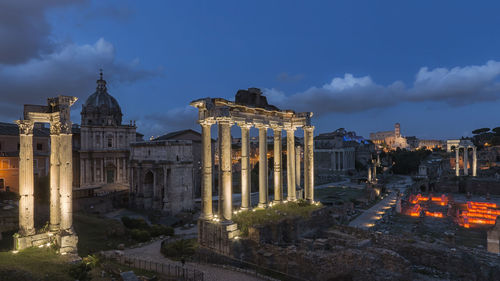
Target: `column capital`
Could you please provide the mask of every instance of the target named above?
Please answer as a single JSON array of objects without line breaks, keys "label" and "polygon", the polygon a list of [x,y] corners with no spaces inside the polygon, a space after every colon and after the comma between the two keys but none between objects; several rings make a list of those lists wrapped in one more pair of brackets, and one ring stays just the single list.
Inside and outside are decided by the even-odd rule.
[{"label": "column capital", "polygon": [[60,121],[60,133],[63,134],[72,134],[72,122],[68,120],[63,120],[65,121]]},{"label": "column capital", "polygon": [[201,126],[205,127],[203,126],[207,126],[209,127],[216,123],[214,120],[208,119],[204,119],[202,120],[198,120],[198,122]]},{"label": "column capital", "polygon": [[22,135],[33,135],[34,121],[30,120],[17,120],[14,122],[18,125],[19,129],[19,133]]},{"label": "column capital", "polygon": [[234,123],[233,119],[229,117],[220,117],[222,118],[217,118],[217,121],[219,125],[228,125],[232,126]]},{"label": "column capital", "polygon": [[53,135],[59,135],[61,132],[61,123],[58,121],[54,121],[50,122],[50,134]]},{"label": "column capital", "polygon": [[270,126],[273,131],[280,131],[280,133],[283,129],[283,126],[277,125],[272,125]]},{"label": "column capital", "polygon": [[236,122],[236,124],[242,129],[244,129],[249,130],[252,126],[253,128],[253,124],[248,122]]},{"label": "column capital", "polygon": [[315,128],[315,126],[311,125],[306,125],[302,127],[304,131],[310,131],[312,132]]},{"label": "column capital", "polygon": [[296,131],[297,128],[293,126],[286,126],[285,125],[284,130],[288,132],[291,131]]},{"label": "column capital", "polygon": [[259,129],[266,129],[270,128],[270,125],[269,124],[265,124],[259,123],[260,124],[255,124],[255,127]]}]

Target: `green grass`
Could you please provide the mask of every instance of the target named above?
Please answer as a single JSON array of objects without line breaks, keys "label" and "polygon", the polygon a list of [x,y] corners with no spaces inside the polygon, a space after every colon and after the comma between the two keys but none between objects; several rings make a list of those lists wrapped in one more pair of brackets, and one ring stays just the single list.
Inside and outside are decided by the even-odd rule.
[{"label": "green grass", "polygon": [[120,221],[104,218],[98,216],[79,214],[73,214],[74,222],[74,227],[79,239],[78,244],[78,254],[81,256],[86,256],[89,254],[104,250],[116,249],[118,245],[123,243],[126,246],[135,243],[129,237],[127,231]]},{"label": "green grass", "polygon": [[242,236],[248,236],[248,228],[252,226],[276,223],[285,218],[300,217],[309,217],[312,211],[316,210],[322,207],[321,205],[310,204],[303,201],[299,201],[297,202],[289,202],[281,204],[277,204],[265,209],[254,209],[251,211],[243,211],[238,213],[233,216],[233,221],[238,224]]},{"label": "green grass", "polygon": [[70,265],[64,257],[59,255],[52,248],[28,248],[15,254],[11,252],[0,252],[0,280],[53,280],[57,281],[62,280],[75,280],[69,274]]}]

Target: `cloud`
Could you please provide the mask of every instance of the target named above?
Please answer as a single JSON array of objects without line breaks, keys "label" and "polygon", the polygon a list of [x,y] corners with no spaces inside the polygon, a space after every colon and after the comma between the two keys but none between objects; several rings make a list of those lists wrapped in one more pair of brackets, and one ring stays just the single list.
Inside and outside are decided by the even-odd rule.
[{"label": "cloud", "polygon": [[[163,113],[155,113],[146,115],[141,118],[137,121],[137,125],[140,131],[144,132],[145,134],[149,134],[153,133],[158,134],[164,134],[173,131],[177,130],[181,130],[189,128],[198,128],[197,122],[196,122],[198,115],[197,116],[198,110],[197,109],[189,105],[184,107],[178,107],[168,110]],[[150,136],[145,136],[145,139],[149,139]]]},{"label": "cloud", "polygon": [[51,28],[45,17],[46,10],[56,7],[65,6],[81,3],[87,0],[46,0],[42,1],[36,0],[8,0],[4,1],[0,1],[0,37],[3,41],[0,45],[0,63],[7,64],[15,64],[24,62],[43,53],[52,52],[56,46],[54,42],[50,40],[49,36],[51,32]]},{"label": "cloud", "polygon": [[321,87],[311,87],[304,92],[288,95],[274,88],[263,90],[270,102],[282,108],[293,108],[298,111],[312,111],[319,115],[336,112],[340,113],[359,112],[377,108],[391,107],[404,102],[439,102],[454,106],[469,104],[478,102],[498,100],[500,96],[500,62],[494,61],[488,61],[485,65],[448,68],[436,68],[431,70],[427,67],[422,67],[417,73],[412,87],[408,89],[402,81],[396,81],[389,85],[381,85],[374,82],[370,76],[356,77],[348,72],[342,77],[336,77]]},{"label": "cloud", "polygon": [[[120,61],[116,59],[114,45],[102,38],[91,44],[78,45],[73,43],[66,44],[50,54],[45,54],[21,64],[11,65],[0,65],[0,92],[2,96],[0,108],[10,108],[17,107],[21,113],[23,104],[44,103],[46,98],[60,94],[76,96],[83,99],[92,91],[98,76],[98,69],[103,67],[106,81],[111,82],[131,82],[159,75],[159,71],[142,69],[136,60],[129,62]],[[10,117],[17,117],[10,114],[1,113]]]}]

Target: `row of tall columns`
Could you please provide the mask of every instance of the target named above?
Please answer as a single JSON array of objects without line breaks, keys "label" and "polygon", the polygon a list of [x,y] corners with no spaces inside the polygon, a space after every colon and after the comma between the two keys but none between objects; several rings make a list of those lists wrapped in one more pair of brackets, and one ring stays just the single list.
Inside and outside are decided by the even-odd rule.
[{"label": "row of tall columns", "polygon": [[[219,215],[223,221],[232,221],[232,185],[231,136],[230,129],[233,121],[224,119],[218,121],[219,127],[219,143],[220,157],[219,162],[221,189],[219,193]],[[211,127],[216,121],[198,121],[202,127],[202,212],[201,219],[213,219],[212,196],[212,166],[211,143]],[[241,189],[242,195],[241,210],[251,209],[250,199],[251,179],[249,154],[250,150],[249,139],[249,130],[252,124],[238,123],[241,128]],[[259,125],[259,181],[259,198],[258,207],[264,208],[269,205],[268,186],[267,133],[268,126]],[[296,184],[300,184],[299,180],[300,174],[296,169],[295,162],[300,163],[300,154],[295,153],[294,129],[287,128],[287,179],[288,191],[287,200],[296,201]],[[306,159],[304,163],[304,184],[306,188],[306,199],[312,203],[314,196],[313,190],[314,186],[313,126],[304,126],[305,134],[305,141],[304,154]],[[274,202],[278,203],[283,201],[283,185],[281,156],[282,148],[282,127],[273,127],[274,135]],[[298,156],[299,161],[295,160]]]},{"label": "row of tall columns", "polygon": [[301,148],[300,146],[296,146],[295,149],[295,176],[296,190],[299,190],[301,186]]},{"label": "row of tall columns", "polygon": [[[71,124],[62,124],[57,121],[51,122],[50,133],[51,146],[50,161],[50,230],[53,231],[63,230],[72,233],[72,182],[73,177],[72,160],[72,143]],[[34,196],[33,145],[33,130],[34,122],[30,120],[19,120],[15,122],[19,125],[20,139],[19,164],[19,192],[21,196],[19,206],[19,221],[20,233],[24,236],[35,234],[34,221]]]},{"label": "row of tall columns", "polygon": [[332,165],[334,171],[343,171],[350,170],[355,168],[355,159],[354,161],[355,156],[354,151],[346,150],[333,150],[331,156],[331,167]]},{"label": "row of tall columns", "polygon": [[[464,175],[466,176],[469,174],[468,161],[469,147],[461,147],[460,146],[455,148],[455,170],[456,176],[460,176],[460,170],[459,159],[460,149],[463,148],[464,151],[463,162]],[[475,177],[477,176],[477,149],[476,147],[472,147],[472,176]]]}]

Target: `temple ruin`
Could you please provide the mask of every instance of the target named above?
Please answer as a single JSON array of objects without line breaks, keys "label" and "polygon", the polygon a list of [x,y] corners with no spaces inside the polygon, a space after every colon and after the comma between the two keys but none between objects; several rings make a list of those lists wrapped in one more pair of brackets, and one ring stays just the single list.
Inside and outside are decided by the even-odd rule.
[{"label": "temple ruin", "polygon": [[[72,183],[73,179],[72,156],[72,124],[70,118],[70,108],[78,98],[70,96],[60,96],[53,98],[48,98],[48,106],[36,105],[24,105],[24,119],[15,121],[19,127],[20,140],[19,165],[19,192],[20,196],[19,207],[19,231],[14,240],[14,249],[19,250],[34,246],[56,244],[61,254],[76,253],[78,239],[73,229],[72,214]],[[33,129],[36,122],[50,124],[50,140],[51,144],[50,159],[50,226],[48,232],[36,234],[34,223],[34,187],[33,158]]]},{"label": "temple ruin", "polygon": [[[234,102],[219,98],[206,98],[193,101],[189,104],[199,110],[198,122],[202,128],[202,211],[198,225],[199,229],[199,241],[201,245],[215,250],[222,253],[228,253],[228,240],[238,235],[237,225],[232,222],[233,207],[232,198],[233,193],[231,153],[231,126],[237,124],[241,129],[241,210],[251,210],[250,193],[249,130],[255,126],[259,131],[259,193],[258,208],[265,208],[273,204],[278,204],[284,201],[297,201],[297,177],[295,145],[295,129],[302,128],[304,132],[304,199],[311,203],[314,202],[314,168],[313,149],[314,145],[313,134],[314,126],[311,125],[312,112],[297,113],[291,110],[281,110],[274,106],[268,104],[266,98],[259,89],[251,88],[247,90],[238,90]],[[218,214],[214,214],[212,204],[212,167],[211,142],[211,128],[213,124],[218,124],[218,130],[220,149],[220,182]],[[267,133],[268,129],[272,129],[274,134],[274,165],[273,169],[274,199],[271,203],[268,196],[268,188]],[[293,157],[287,157],[287,198],[283,197],[282,158],[282,130],[286,130],[287,142],[287,155]]]}]

